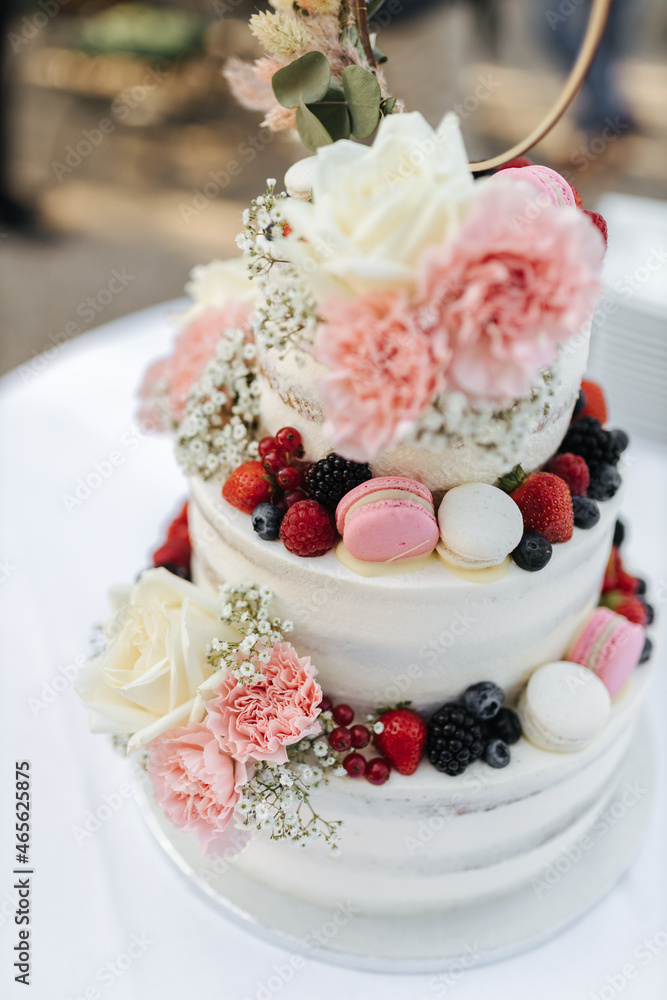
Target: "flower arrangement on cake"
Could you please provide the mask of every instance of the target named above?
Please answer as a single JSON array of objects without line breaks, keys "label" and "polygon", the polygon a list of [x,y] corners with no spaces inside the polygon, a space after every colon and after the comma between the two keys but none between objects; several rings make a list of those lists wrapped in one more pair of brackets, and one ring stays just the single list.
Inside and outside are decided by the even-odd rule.
[{"label": "flower arrangement on cake", "polygon": [[[489,776],[521,760],[524,774],[543,775],[548,757],[580,753],[583,767],[593,767],[587,748],[631,731],[638,701],[626,701],[636,667],[651,657],[645,582],[627,572],[621,559],[622,527],[616,518],[626,434],[610,428],[603,390],[583,377],[607,234],[603,218],[583,209],[578,192],[553,170],[522,159],[480,178],[471,171],[456,117],[448,113],[436,130],[388,93],[368,19],[380,5],[326,0],[275,1],[274,10],[252,16],[251,27],[267,54],[251,65],[231,60],[226,75],[244,105],[264,112],[266,128],[295,130],[314,154],[289,168],[282,193],[273,179],[243,215],[238,258],[196,268],[187,289],[192,297],[171,352],[148,369],[140,392],[142,412],[174,435],[176,456],[194,490],[135,586],[115,589],[105,648],[85,668],[77,684],[94,732],[111,733],[118,747],[139,756],[163,813],[213,853],[243,851],[254,833],[303,845],[319,838],[338,851],[342,818],[319,813],[328,786],[412,781],[437,801],[454,802],[448,782],[473,769],[484,793],[499,788]],[[451,654],[424,632],[458,602],[495,623],[464,635]],[[280,616],[300,601],[309,607],[292,622]],[[322,612],[307,603],[311,590],[328,598]],[[459,812],[489,812],[469,787],[472,804]],[[570,779],[550,763],[553,782]]]}]

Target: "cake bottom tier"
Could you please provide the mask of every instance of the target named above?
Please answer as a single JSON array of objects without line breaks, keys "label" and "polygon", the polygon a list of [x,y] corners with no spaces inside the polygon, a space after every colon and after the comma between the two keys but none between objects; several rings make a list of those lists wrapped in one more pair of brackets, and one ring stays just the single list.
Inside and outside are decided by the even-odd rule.
[{"label": "cake bottom tier", "polygon": [[[408,777],[393,773],[388,783],[378,789],[362,779],[335,778],[312,794],[312,806],[324,818],[345,821],[338,855],[318,841],[299,848],[259,833],[235,863],[246,875],[294,897],[325,906],[349,905],[368,914],[408,914],[469,904],[511,891],[534,879],[536,891],[557,872],[561,858],[571,861],[592,848],[609,821],[604,811],[617,787],[619,773],[634,731],[650,672],[642,667],[617,699],[605,729],[587,748],[570,754],[542,751],[522,738],[512,749],[512,761],[507,768],[497,771],[478,761],[461,776],[450,778],[423,762],[416,774]],[[629,785],[621,794],[628,808],[643,795],[643,789]]]}]

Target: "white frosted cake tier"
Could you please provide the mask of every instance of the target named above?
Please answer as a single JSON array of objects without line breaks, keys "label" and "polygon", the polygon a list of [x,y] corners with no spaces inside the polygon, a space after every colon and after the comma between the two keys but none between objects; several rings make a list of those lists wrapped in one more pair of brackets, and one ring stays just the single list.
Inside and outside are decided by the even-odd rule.
[{"label": "white frosted cake tier", "polygon": [[[324,905],[348,904],[365,913],[406,914],[466,904],[511,891],[534,878],[537,892],[547,892],[560,858],[565,857],[567,867],[583,853],[595,848],[595,834],[604,833],[604,808],[616,789],[617,777],[633,733],[649,677],[649,667],[640,667],[615,701],[607,725],[591,744],[578,752],[556,753],[538,749],[523,738],[511,748],[512,761],[506,768],[494,770],[478,760],[457,778],[440,773],[424,760],[414,775],[406,777],[393,772],[387,784],[375,788],[362,779],[335,778],[311,796],[313,807],[324,817],[344,820],[341,854],[335,855],[318,842],[299,848],[260,833],[234,862],[245,873],[288,894]],[[647,790],[630,785],[621,792],[628,809]]]},{"label": "white frosted cake tier", "polygon": [[[402,445],[393,450],[382,452],[371,464],[375,476],[400,475],[416,479],[435,492],[468,482],[493,483],[516,464],[521,464],[527,473],[544,464],[557,449],[567,430],[585,371],[589,352],[590,332],[589,327],[562,347],[543,402],[536,410],[520,404],[512,415],[496,423],[489,412],[483,419],[484,439],[476,440],[474,432],[464,432],[461,440],[444,443],[441,450],[413,445]],[[324,416],[317,383],[327,371],[304,351],[291,351],[281,358],[276,350],[263,348],[259,356],[260,410],[262,424],[271,435],[284,426],[297,426],[301,434],[307,454],[314,462],[334,450],[323,433]]]},{"label": "white frosted cake tier", "polygon": [[601,520],[592,530],[575,529],[572,541],[554,546],[553,558],[543,570],[531,574],[511,563],[504,579],[483,583],[460,578],[436,557],[420,571],[371,578],[363,577],[342,565],[333,550],[318,558],[302,558],[289,553],[280,541],[262,541],[252,529],[250,516],[231,507],[221,496],[221,480],[192,479],[189,521],[193,547],[193,580],[202,587],[215,588],[221,583],[251,581],[274,590],[276,614],[295,622],[291,640],[301,655],[311,655],[322,689],[334,699],[345,700],[365,710],[410,699],[416,709],[427,711],[460,694],[467,686],[481,680],[494,680],[512,701],[538,664],[561,659],[577,627],[598,601],[621,495],[600,504]]}]

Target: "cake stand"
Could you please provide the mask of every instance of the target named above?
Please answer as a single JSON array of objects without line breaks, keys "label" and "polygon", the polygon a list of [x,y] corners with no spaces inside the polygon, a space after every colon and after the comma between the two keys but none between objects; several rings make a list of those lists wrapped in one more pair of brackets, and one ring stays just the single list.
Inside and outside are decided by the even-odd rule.
[{"label": "cake stand", "polygon": [[[134,791],[141,811],[154,837],[178,869],[220,914],[276,947],[331,963],[371,972],[422,973],[450,971],[452,977],[470,967],[505,959],[542,943],[583,915],[609,890],[632,862],[649,821],[654,788],[653,755],[647,729],[641,721],[618,777],[618,782],[591,836],[593,847],[569,858],[564,855],[545,871],[536,887],[530,883],[512,893],[474,905],[407,917],[367,915],[316,905],[289,897],[247,876],[231,863],[204,856],[195,837],[174,828],[154,801],[146,774],[137,774]],[[643,793],[629,807],[621,798],[627,784],[639,783]]]}]

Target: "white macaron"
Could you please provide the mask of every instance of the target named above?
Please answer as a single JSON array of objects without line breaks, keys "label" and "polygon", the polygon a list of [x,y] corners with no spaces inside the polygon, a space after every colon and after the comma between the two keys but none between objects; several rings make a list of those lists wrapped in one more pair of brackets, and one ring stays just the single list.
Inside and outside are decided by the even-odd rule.
[{"label": "white macaron", "polygon": [[518,710],[524,735],[536,746],[549,751],[568,752],[580,750],[592,741],[606,724],[610,712],[611,702],[609,693],[603,682],[590,670],[578,664],[562,661],[549,663],[538,668],[531,676],[519,702]]},{"label": "white macaron", "polygon": [[310,200],[312,193],[312,184],[317,160],[317,156],[311,156],[300,160],[293,164],[287,171],[284,178],[285,189],[289,196],[300,201],[306,201]]},{"label": "white macaron", "polygon": [[446,493],[439,508],[438,517],[442,542],[438,549],[444,559],[456,566],[467,569],[481,569],[498,565],[517,547],[523,534],[523,518],[518,506],[507,494],[497,487],[480,483],[471,483],[455,487]]}]

